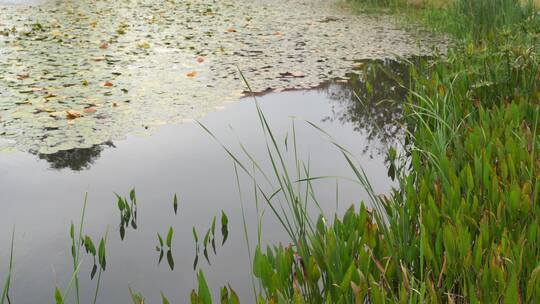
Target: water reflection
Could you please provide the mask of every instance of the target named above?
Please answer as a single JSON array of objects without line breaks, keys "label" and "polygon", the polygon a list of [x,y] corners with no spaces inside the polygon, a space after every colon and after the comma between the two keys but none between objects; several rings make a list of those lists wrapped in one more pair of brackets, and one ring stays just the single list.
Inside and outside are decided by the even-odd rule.
[{"label": "water reflection", "polygon": [[[102,145],[103,151],[85,171],[74,171],[65,166],[63,170],[50,170],[45,162],[36,162],[37,154],[13,153],[0,156],[0,183],[3,187],[0,202],[0,231],[8,231],[16,222],[19,232],[15,241],[20,263],[16,264],[17,280],[11,295],[28,303],[42,303],[44,295],[50,295],[56,286],[67,287],[72,275],[70,250],[66,243],[70,222],[81,217],[81,197],[86,191],[90,195],[82,236],[90,235],[98,250],[101,238],[109,232],[106,246],[107,270],[99,296],[108,303],[129,304],[128,283],[153,303],[161,300],[160,291],[168,295],[177,295],[178,299],[187,299],[194,285],[194,277],[199,270],[205,270],[209,286],[223,286],[224,282],[230,283],[243,301],[248,303],[253,300],[249,256],[246,249],[245,230],[254,241],[260,221],[256,204],[251,199],[244,205],[246,218],[241,211],[235,172],[230,158],[210,136],[196,123],[164,126],[151,137],[132,136],[115,144],[116,148],[106,151],[107,145]],[[353,129],[353,124],[320,120],[330,115],[333,102],[324,92],[311,90],[267,94],[258,100],[280,142],[292,133],[290,115],[315,122],[357,157],[371,180],[376,193],[388,193],[393,184],[387,177],[383,158],[375,155],[373,159],[359,153],[368,144],[363,135]],[[260,129],[255,106],[250,98],[210,114],[201,120],[224,143],[235,149],[239,140],[266,171],[272,170]],[[310,171],[313,176],[353,176],[350,168],[337,149],[307,123],[297,123],[296,128],[299,158],[310,162]],[[334,181],[325,182],[321,179],[317,184],[317,196],[324,214],[340,212],[353,203],[368,199],[367,194],[354,183],[340,183],[338,197]],[[93,299],[100,269],[97,257],[95,275],[92,282],[93,255],[84,254],[84,263],[80,269],[81,299]],[[269,215],[263,220],[261,244],[288,243],[289,238],[276,219]],[[252,180],[241,174],[239,183],[245,186],[242,196],[250,199]],[[157,232],[163,239],[163,257],[158,267],[160,253],[153,250],[157,245],[161,248]],[[9,260],[9,250],[0,248],[0,261]],[[0,244],[9,244],[9,234],[0,235]],[[84,154],[70,153],[66,161],[72,161]],[[175,232],[168,247],[167,236],[171,226]],[[5,273],[6,263],[0,263],[0,274]],[[121,208],[113,190],[122,197]],[[174,193],[178,193],[175,214]],[[40,252],[40,259],[34,258],[33,252]],[[43,267],[43,261],[55,268]],[[138,193],[128,191],[135,186]],[[132,223],[136,211],[137,222]],[[197,241],[193,234],[195,226]]]},{"label": "water reflection", "polygon": [[409,78],[409,65],[401,62],[390,60],[384,60],[378,61],[366,60],[356,62],[355,72],[347,74],[348,80],[334,80],[319,88],[319,90],[325,92],[329,98],[336,102],[332,106],[332,113],[323,120],[332,122],[337,120],[343,123],[349,122],[354,124],[354,129],[366,136],[370,144],[366,146],[363,152],[373,154],[384,154],[390,146],[396,144],[400,137],[401,132],[402,104],[406,97],[407,92],[406,85]]},{"label": "water reflection", "polygon": [[79,171],[89,169],[92,164],[100,157],[102,151],[107,148],[115,148],[113,141],[108,141],[101,144],[93,146],[89,148],[78,148],[60,151],[50,154],[44,154],[35,152],[31,152],[39,157],[39,159],[46,160],[49,164],[51,169],[60,170],[68,168],[74,171]]},{"label": "water reflection", "polygon": [[[375,154],[384,154],[391,145],[395,145],[402,132],[400,121],[402,117],[402,105],[407,93],[406,84],[409,77],[409,65],[401,62],[390,60],[365,60],[357,61],[353,72],[347,74],[348,80],[339,79],[323,84],[315,90],[322,93],[336,103],[331,103],[331,113],[321,121],[348,123],[353,123],[355,131],[359,132],[366,136],[370,144],[365,146],[363,153]],[[49,162],[51,168],[59,170],[69,168],[74,171],[86,170],[100,157],[100,153],[107,147],[115,147],[112,140],[89,148],[84,148],[61,151],[51,154],[37,154],[39,158]]]}]

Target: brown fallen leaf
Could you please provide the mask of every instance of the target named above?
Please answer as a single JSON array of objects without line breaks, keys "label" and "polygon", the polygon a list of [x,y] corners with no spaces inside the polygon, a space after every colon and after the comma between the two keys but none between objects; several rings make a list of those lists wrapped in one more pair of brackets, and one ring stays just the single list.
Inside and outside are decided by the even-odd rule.
[{"label": "brown fallen leaf", "polygon": [[82,111],[85,113],[92,114],[90,113],[95,113],[96,111],[97,110],[93,107],[90,107],[86,108]]},{"label": "brown fallen leaf", "polygon": [[91,23],[90,21],[90,26],[94,28],[97,26],[97,21],[92,21]]},{"label": "brown fallen leaf", "polygon": [[198,58],[196,59],[198,63],[203,63],[204,61],[204,57],[198,56],[200,57],[196,57]]},{"label": "brown fallen leaf", "polygon": [[75,119],[81,117],[81,114],[79,112],[72,110],[66,110],[66,118],[72,120],[70,119]]},{"label": "brown fallen leaf", "polygon": [[28,78],[29,76],[29,74],[27,73],[23,73],[25,74],[18,74],[17,77],[18,80],[22,80]]},{"label": "brown fallen leaf", "polygon": [[188,78],[192,78],[196,77],[198,73],[196,71],[193,71],[186,73],[186,75]]},{"label": "brown fallen leaf", "polygon": [[232,33],[232,32],[236,32],[236,29],[235,29],[231,27],[232,28],[228,28],[227,31],[227,32]]},{"label": "brown fallen leaf", "polygon": [[115,102],[113,102],[112,106],[115,107],[117,107],[119,105]]},{"label": "brown fallen leaf", "polygon": [[107,49],[108,47],[108,43],[106,42],[102,42],[99,46],[99,48],[103,49]]},{"label": "brown fallen leaf", "polygon": [[105,87],[112,87],[113,85],[113,83],[108,81],[107,81],[102,85]]},{"label": "brown fallen leaf", "polygon": [[278,31],[277,31],[273,34],[276,36],[281,36],[281,33]]},{"label": "brown fallen leaf", "polygon": [[96,57],[95,57],[91,60],[98,62],[106,59],[105,58],[104,56],[98,56]]}]

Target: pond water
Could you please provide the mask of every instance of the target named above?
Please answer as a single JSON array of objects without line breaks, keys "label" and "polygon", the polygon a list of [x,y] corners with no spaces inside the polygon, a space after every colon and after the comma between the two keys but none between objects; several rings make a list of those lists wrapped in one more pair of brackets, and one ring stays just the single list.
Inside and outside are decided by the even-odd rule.
[{"label": "pond water", "polygon": [[[388,193],[394,184],[387,176],[385,152],[400,141],[401,102],[405,93],[394,80],[408,78],[405,66],[389,59],[429,55],[442,40],[423,33],[404,31],[388,17],[357,15],[330,1],[307,0],[179,1],[29,1],[0,0],[0,280],[6,274],[11,230],[15,227],[15,266],[10,297],[13,303],[51,303],[55,286],[66,288],[72,272],[69,232],[70,222],[79,223],[85,193],[89,193],[84,232],[96,240],[108,232],[107,265],[102,281],[98,303],[130,303],[128,288],[142,292],[148,303],[159,302],[160,292],[179,303],[186,302],[197,281],[193,263],[196,256],[192,227],[203,237],[215,216],[229,215],[229,237],[222,246],[219,225],[216,252],[210,251],[208,261],[200,255],[196,267],[203,270],[214,291],[229,282],[245,303],[252,302],[251,273],[243,226],[242,201],[250,242],[256,241],[258,215],[262,213],[262,243],[288,243],[288,237],[267,206],[255,207],[251,180],[246,174],[239,174],[240,196],[232,159],[194,119],[198,119],[247,164],[241,142],[266,172],[272,172],[254,98],[244,96],[252,89],[282,149],[287,150],[286,163],[294,168],[293,137],[297,138],[299,158],[309,166],[310,176],[328,176],[313,183],[322,211],[329,218],[369,198],[359,185],[346,180],[353,175],[339,150],[323,134],[306,121],[312,122],[333,136],[336,141],[353,152],[371,180],[376,193]],[[115,192],[125,197],[133,187],[137,190],[137,227],[122,228]],[[94,260],[84,253],[80,273],[83,304],[93,297],[96,279],[89,278]],[[156,251],[157,233],[165,236],[171,226],[174,230],[171,257],[174,267]],[[178,194],[178,214],[173,213],[173,195]]]},{"label": "pond water", "polygon": [[123,139],[127,133],[150,134],[163,124],[192,120],[223,106],[224,102],[237,100],[248,89],[241,79],[240,70],[254,92],[280,91],[286,89],[306,89],[317,87],[321,82],[344,76],[358,60],[406,57],[431,54],[434,48],[442,46],[441,39],[420,31],[405,31],[388,16],[357,15],[331,1],[316,0],[230,1],[207,1],[144,0],[130,1],[48,0],[38,6],[18,5],[0,5],[0,150],[28,150],[49,154],[73,148],[88,148],[110,140]]},{"label": "pond water", "polygon": [[[65,151],[54,154],[6,153],[0,158],[1,212],[0,216],[1,270],[5,270],[9,252],[10,231],[15,224],[15,276],[11,295],[16,303],[37,303],[52,298],[55,285],[66,286],[71,274],[69,227],[71,221],[79,222],[84,192],[89,193],[85,232],[96,239],[108,230],[107,258],[108,265],[103,277],[100,299],[108,303],[129,303],[128,285],[144,294],[149,302],[158,302],[160,290],[179,303],[185,301],[196,284],[193,266],[195,247],[191,229],[195,226],[201,235],[209,228],[214,215],[219,217],[222,209],[229,217],[229,239],[224,245],[218,240],[216,251],[209,254],[211,265],[201,256],[198,264],[205,272],[210,285],[216,287],[230,283],[244,302],[251,302],[250,267],[243,233],[241,208],[233,163],[217,142],[196,123],[166,126],[150,137],[129,136],[126,140],[110,142],[90,148]],[[299,158],[309,163],[311,176],[354,177],[340,152],[319,132],[304,121],[312,121],[333,136],[335,140],[354,153],[370,178],[377,193],[387,193],[393,184],[386,174],[385,151],[401,137],[396,123],[401,115],[400,99],[405,93],[382,73],[365,72],[374,86],[370,94],[363,77],[352,74],[348,82],[332,82],[309,91],[292,91],[268,94],[257,99],[282,147],[286,137],[291,138],[291,123],[294,116]],[[238,142],[242,142],[266,172],[271,170],[254,102],[251,98],[246,98],[200,120],[225,144],[241,156]],[[336,203],[336,179],[314,181],[316,193],[324,211],[330,218],[351,205],[367,199],[367,195],[359,185],[343,180],[337,182],[339,194]],[[127,228],[122,242],[119,231],[120,216],[113,191],[126,196],[132,187],[136,188],[138,207],[137,229]],[[248,229],[252,243],[256,238],[257,215],[249,178],[240,174],[242,189]],[[288,238],[267,207],[262,206],[266,215],[263,221],[263,242],[282,242],[288,245]],[[165,235],[171,225],[174,229],[173,247],[174,271],[170,269],[165,259],[158,265],[159,253],[154,250],[158,243],[156,232]],[[89,299],[93,293],[95,281],[90,280],[92,260],[88,255],[81,268],[82,298]],[[179,212],[174,214],[172,204],[174,192],[179,196]],[[391,63],[385,66],[398,73],[406,71],[402,66]]]}]

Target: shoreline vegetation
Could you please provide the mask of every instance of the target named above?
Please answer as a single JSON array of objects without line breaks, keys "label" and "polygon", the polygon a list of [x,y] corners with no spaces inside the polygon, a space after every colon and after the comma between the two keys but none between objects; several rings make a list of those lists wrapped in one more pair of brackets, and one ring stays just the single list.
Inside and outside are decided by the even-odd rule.
[{"label": "shoreline vegetation", "polygon": [[[501,0],[458,0],[451,2],[388,0],[351,0],[360,9],[404,12],[405,18],[419,19],[426,26],[449,34],[456,40],[446,56],[411,66],[407,100],[404,105],[406,133],[404,154],[398,156],[395,149],[389,149],[389,175],[400,183],[389,197],[374,194],[361,167],[356,165],[350,153],[334,142],[362,185],[371,194],[370,209],[362,203],[359,208],[351,207],[342,218],[335,218],[330,226],[322,215],[315,221],[310,220],[305,207],[309,202],[310,175],[307,170],[296,179],[306,183],[304,195],[289,176],[286,166],[280,167],[281,152],[263,114],[259,113],[269,144],[269,157],[277,163],[275,173],[280,185],[277,191],[286,197],[290,216],[275,212],[292,239],[292,246],[269,246],[265,251],[257,245],[253,259],[253,273],[259,284],[257,303],[534,303],[540,302],[540,214],[539,197],[540,183],[539,130],[540,66],[538,53],[540,20],[533,1]],[[210,303],[204,287],[192,295],[192,303]],[[221,290],[221,303],[237,303],[226,287]],[[201,286],[206,286],[203,275],[198,275]],[[270,207],[272,202],[263,195]]]},{"label": "shoreline vegetation", "polygon": [[[328,220],[322,214],[314,220],[307,210],[318,204],[311,181],[323,178],[310,176],[309,165],[297,159],[295,132],[284,144],[272,134],[271,124],[257,105],[257,110],[274,172],[263,172],[247,151],[242,150],[252,162],[244,164],[226,146],[222,146],[235,162],[235,175],[245,174],[253,179],[253,203],[264,207],[276,217],[290,237],[290,245],[260,246],[261,224],[258,228],[259,241],[251,244],[244,221],[246,245],[251,257],[254,298],[249,302],[267,303],[540,303],[540,101],[540,18],[533,3],[516,0],[456,0],[452,2],[404,0],[350,0],[354,7],[363,10],[388,10],[421,22],[424,26],[449,34],[455,40],[445,57],[424,59],[410,65],[407,81],[402,82],[408,93],[403,105],[405,132],[403,147],[388,150],[389,176],[399,183],[389,196],[377,195],[371,187],[366,174],[352,155],[315,124],[309,123],[340,151],[360,184],[369,193],[370,201],[352,207],[341,217]],[[55,303],[79,302],[79,256],[82,245],[94,258],[94,272],[98,271],[94,303],[97,302],[101,276],[106,267],[106,233],[97,247],[89,236],[83,236],[84,207],[77,234],[73,224],[70,232],[73,257],[73,276],[67,288],[55,290]],[[203,271],[198,271],[198,288],[191,293],[191,303],[240,303],[233,286],[221,287],[218,299],[212,297],[217,286],[208,286]],[[132,191],[129,200],[120,198],[119,208],[128,223],[136,216],[136,195]],[[9,303],[13,257],[12,253],[0,304]],[[277,187],[269,194],[257,181],[259,176]],[[144,296],[129,288],[133,304],[145,303]],[[171,247],[173,231],[169,230],[164,247],[163,238],[158,234],[161,249]],[[214,232],[215,221],[203,241],[205,249]],[[293,151],[294,167],[288,167],[285,153]],[[226,239],[228,219],[222,218],[222,235]],[[162,293],[162,304],[171,303]],[[211,137],[212,131],[201,124]]]}]

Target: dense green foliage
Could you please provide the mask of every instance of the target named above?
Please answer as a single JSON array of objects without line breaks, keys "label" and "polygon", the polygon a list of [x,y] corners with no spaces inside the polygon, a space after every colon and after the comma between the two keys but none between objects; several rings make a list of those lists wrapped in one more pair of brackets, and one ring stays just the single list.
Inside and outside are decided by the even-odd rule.
[{"label": "dense green foliage", "polygon": [[[453,20],[444,27],[461,38],[445,57],[411,67],[409,93],[405,108],[408,129],[405,155],[397,156],[394,149],[390,151],[391,173],[399,179],[399,186],[390,198],[372,195],[373,212],[361,205],[359,212],[351,208],[341,220],[336,218],[329,228],[322,217],[306,231],[307,235],[292,233],[294,246],[270,246],[265,253],[258,246],[254,259],[254,274],[261,283],[260,302],[279,303],[441,303],[536,303],[540,302],[540,212],[539,199],[540,181],[539,132],[540,65],[538,51],[539,22],[531,7],[512,0],[478,1],[457,0],[444,12],[429,9],[418,14],[431,17],[426,22]],[[369,187],[362,170],[354,165],[347,151],[341,150],[362,184]],[[291,194],[291,203],[296,206],[303,206],[300,192]],[[282,187],[291,190],[291,185]]]}]

